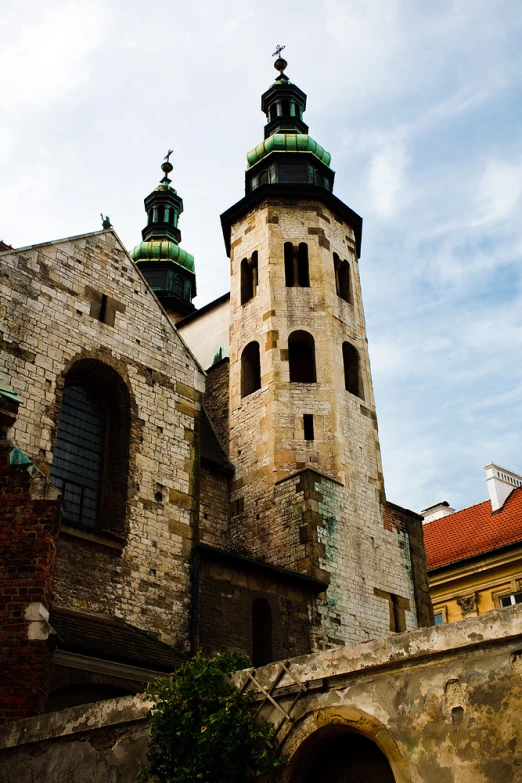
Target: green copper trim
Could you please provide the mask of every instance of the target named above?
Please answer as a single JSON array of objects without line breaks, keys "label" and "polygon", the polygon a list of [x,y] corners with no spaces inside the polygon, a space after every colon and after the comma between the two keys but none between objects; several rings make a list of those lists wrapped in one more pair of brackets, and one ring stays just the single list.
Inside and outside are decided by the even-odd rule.
[{"label": "green copper trim", "polygon": [[3,380],[0,375],[0,396],[7,400],[14,402],[21,403],[22,399],[15,393],[12,387]]},{"label": "green copper trim", "polygon": [[172,261],[195,274],[195,266],[194,257],[178,245],[171,241],[163,240],[142,241],[129,253],[134,262],[143,261]]},{"label": "green copper trim", "polygon": [[285,152],[310,152],[313,154],[326,165],[329,166],[331,159],[331,154],[325,150],[307,134],[273,134],[247,154],[248,169],[253,166],[272,152],[280,151]]}]

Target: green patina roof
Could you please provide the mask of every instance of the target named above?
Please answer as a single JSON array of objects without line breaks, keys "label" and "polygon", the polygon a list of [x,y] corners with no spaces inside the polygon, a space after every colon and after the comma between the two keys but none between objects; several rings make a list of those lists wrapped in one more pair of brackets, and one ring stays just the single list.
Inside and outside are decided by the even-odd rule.
[{"label": "green patina roof", "polygon": [[12,387],[3,380],[0,375],[0,396],[8,400],[20,403],[23,401],[14,391]]},{"label": "green patina roof", "polygon": [[194,257],[178,245],[171,241],[165,240],[152,240],[142,242],[133,249],[130,254],[131,258],[136,262],[149,261],[172,261],[195,274],[195,268]]},{"label": "green patina roof", "polygon": [[329,166],[332,156],[307,134],[294,134],[273,134],[247,154],[248,169],[253,166],[272,152],[280,151],[285,152],[310,152],[313,154],[326,165]]}]

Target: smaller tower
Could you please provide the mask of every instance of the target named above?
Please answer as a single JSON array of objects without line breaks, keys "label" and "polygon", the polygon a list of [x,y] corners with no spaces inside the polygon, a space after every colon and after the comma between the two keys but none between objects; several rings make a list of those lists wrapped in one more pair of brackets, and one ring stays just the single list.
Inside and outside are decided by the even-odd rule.
[{"label": "smaller tower", "polygon": [[161,167],[163,176],[158,187],[144,199],[148,221],[142,232],[142,242],[129,254],[175,323],[195,309],[192,300],[196,295],[195,265],[193,256],[179,246],[181,235],[178,225],[179,216],[183,211],[183,201],[171,184],[169,176],[173,169],[169,159],[172,153],[170,149]]}]

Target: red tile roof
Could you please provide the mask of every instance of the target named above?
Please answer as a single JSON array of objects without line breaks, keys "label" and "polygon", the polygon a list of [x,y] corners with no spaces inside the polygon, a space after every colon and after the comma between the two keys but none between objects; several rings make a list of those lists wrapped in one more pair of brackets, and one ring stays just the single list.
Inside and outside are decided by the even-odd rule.
[{"label": "red tile roof", "polygon": [[492,513],[490,500],[486,501],[425,524],[423,528],[428,568],[429,570],[460,561],[522,540],[522,487],[518,487],[510,494],[501,510]]}]

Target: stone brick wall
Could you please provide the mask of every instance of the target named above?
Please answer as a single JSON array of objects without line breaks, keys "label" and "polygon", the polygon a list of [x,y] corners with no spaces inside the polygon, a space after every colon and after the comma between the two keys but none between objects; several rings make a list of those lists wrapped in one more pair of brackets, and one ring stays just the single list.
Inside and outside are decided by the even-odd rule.
[{"label": "stone brick wall", "polygon": [[312,649],[311,634],[311,619],[314,613],[312,592],[282,582],[273,574],[265,576],[246,567],[241,568],[232,564],[203,558],[201,567],[200,600],[201,623],[199,641],[203,650],[212,654],[224,649],[240,651],[252,659],[252,603],[257,598],[265,598],[269,603],[272,615],[273,643],[274,660],[285,659],[292,656],[306,654]]},{"label": "stone brick wall", "polygon": [[206,388],[203,397],[203,403],[221,445],[227,455],[229,450],[229,359],[227,356],[207,370]]},{"label": "stone brick wall", "polygon": [[201,471],[199,517],[199,533],[201,542],[219,548],[226,549],[228,545],[229,495],[229,477],[221,473],[202,467]]},{"label": "stone brick wall", "polygon": [[[398,619],[408,629],[417,625],[412,566],[407,531],[386,530],[382,514],[384,491],[379,442],[354,235],[352,229],[319,203],[268,199],[233,226],[231,242],[230,451],[236,470],[231,490],[231,547],[255,557],[311,575],[329,573],[330,585],[321,605],[322,628],[315,636],[319,647],[373,638],[393,631]],[[294,330],[304,330],[314,337],[317,383],[290,383],[287,339]],[[310,287],[285,286],[284,242],[308,244]],[[261,388],[249,395],[241,397],[241,352],[253,339],[260,344]],[[345,341],[356,347],[359,354],[361,397],[346,390],[342,346]],[[258,254],[258,287],[252,299],[241,305],[240,272],[242,258],[250,258],[255,250]],[[334,253],[350,262],[351,303],[336,294]],[[293,475],[307,469],[323,477],[305,500]],[[305,440],[303,414],[313,414],[314,440]]]},{"label": "stone brick wall", "polygon": [[[193,533],[198,524],[197,471],[199,444],[197,422],[205,378],[112,230],[4,253],[0,257],[0,371],[23,400],[12,437],[44,473],[48,473],[55,441],[62,393],[67,373],[82,361],[111,368],[127,389],[130,409],[129,471],[126,477],[125,526],[110,536],[112,520],[106,517],[97,530],[66,528],[59,544],[55,600],[67,605],[110,612],[184,650],[189,650],[190,567]],[[106,317],[100,321],[100,295],[106,295]]]},{"label": "stone brick wall", "polygon": [[0,624],[2,675],[0,679],[0,723],[33,715],[43,710],[48,694],[47,686],[53,647],[52,637],[48,638],[48,627],[45,621],[45,613],[50,607],[53,589],[56,546],[61,509],[61,500],[56,490],[45,477],[32,469],[33,475],[28,472],[28,465],[10,466],[8,460],[12,444],[0,439]]}]

